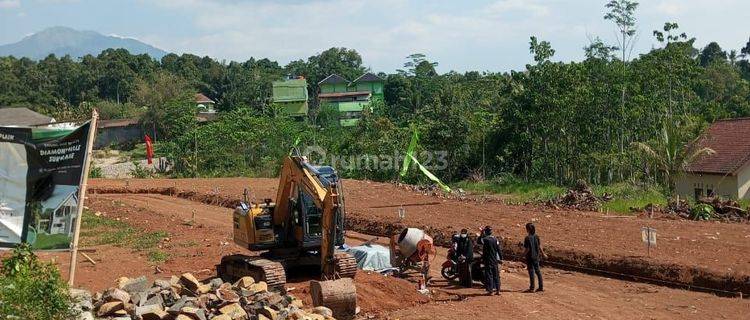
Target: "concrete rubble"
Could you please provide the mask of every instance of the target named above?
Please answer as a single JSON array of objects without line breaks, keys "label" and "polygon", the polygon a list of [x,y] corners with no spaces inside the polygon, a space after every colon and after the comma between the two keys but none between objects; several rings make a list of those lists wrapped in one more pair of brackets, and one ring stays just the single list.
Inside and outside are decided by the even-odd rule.
[{"label": "concrete rubble", "polygon": [[251,277],[244,277],[233,283],[225,282],[217,277],[203,282],[188,272],[179,276],[173,276],[169,279],[160,279],[150,282],[146,277],[117,279],[116,286],[96,294],[89,298],[92,302],[88,308],[81,308],[99,319],[134,320],[291,320],[326,320],[335,319],[330,309],[323,307],[305,308],[301,300],[291,295],[269,291],[266,282],[257,282]]}]

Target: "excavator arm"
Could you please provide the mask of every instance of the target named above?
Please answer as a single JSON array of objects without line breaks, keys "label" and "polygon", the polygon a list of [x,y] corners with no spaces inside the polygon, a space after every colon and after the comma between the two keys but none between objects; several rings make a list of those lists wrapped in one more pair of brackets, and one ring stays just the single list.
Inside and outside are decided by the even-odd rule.
[{"label": "excavator arm", "polygon": [[294,211],[292,200],[297,198],[299,190],[311,197],[316,207],[320,209],[322,214],[322,232],[320,245],[321,255],[321,268],[324,276],[328,278],[335,278],[336,268],[336,262],[334,253],[336,236],[339,232],[343,232],[336,223],[338,217],[341,213],[339,196],[337,192],[337,187],[334,182],[328,181],[312,166],[308,162],[304,156],[288,156],[284,161],[280,176],[279,186],[277,192],[277,206],[273,218],[273,224],[283,229],[286,234],[291,234],[293,230],[292,212]]}]

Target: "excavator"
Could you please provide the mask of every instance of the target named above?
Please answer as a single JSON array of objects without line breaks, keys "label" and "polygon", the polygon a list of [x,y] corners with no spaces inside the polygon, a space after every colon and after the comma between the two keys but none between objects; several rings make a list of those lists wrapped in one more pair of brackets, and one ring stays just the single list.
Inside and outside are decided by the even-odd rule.
[{"label": "excavator", "polygon": [[233,214],[233,237],[235,243],[252,251],[264,251],[258,256],[236,254],[223,257],[217,268],[217,274],[226,281],[232,281],[245,276],[251,276],[258,281],[265,281],[269,289],[283,292],[286,281],[286,270],[298,267],[319,267],[324,281],[342,278],[354,278],[357,268],[355,257],[345,252],[338,251],[337,247],[344,244],[344,206],[343,187],[335,169],[329,166],[315,166],[310,164],[306,157],[294,152],[284,159],[275,201],[266,198],[262,203],[248,203],[246,191],[244,201],[238,206]]}]

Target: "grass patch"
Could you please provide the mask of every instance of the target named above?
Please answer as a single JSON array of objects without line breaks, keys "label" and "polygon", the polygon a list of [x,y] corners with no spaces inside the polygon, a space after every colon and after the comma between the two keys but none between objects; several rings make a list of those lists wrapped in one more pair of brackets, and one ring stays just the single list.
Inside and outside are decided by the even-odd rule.
[{"label": "grass patch", "polygon": [[511,202],[528,202],[545,201],[553,198],[566,191],[566,189],[550,183],[540,182],[529,182],[521,181],[516,179],[498,178],[499,179],[488,180],[479,182],[469,181],[462,181],[457,183],[456,186],[472,193],[487,194],[499,194],[508,195]]},{"label": "grass patch", "polygon": [[150,262],[159,263],[164,262],[168,260],[170,256],[169,253],[167,253],[161,250],[156,249],[148,252],[148,259]]},{"label": "grass patch", "polygon": [[[543,202],[554,198],[566,192],[568,188],[544,182],[527,182],[511,177],[504,176],[494,179],[480,182],[466,181],[457,182],[456,186],[472,193],[485,194],[499,194],[508,196],[508,202]],[[650,203],[657,204],[664,207],[667,203],[667,198],[660,188],[652,186],[638,186],[626,183],[619,183],[605,186],[592,186],[593,191],[598,197],[606,193],[612,195],[613,200],[602,203],[602,210],[617,213],[631,213],[630,207],[641,208]]]},{"label": "grass patch", "polygon": [[64,249],[70,247],[71,239],[67,234],[55,234],[51,235],[43,233],[38,233],[33,245],[33,249]]},{"label": "grass patch", "polygon": [[606,193],[613,196],[613,200],[603,203],[601,210],[618,213],[631,213],[630,208],[641,208],[650,203],[657,204],[663,207],[667,205],[667,198],[659,188],[652,186],[635,186],[631,184],[623,183],[612,184],[614,185],[602,186],[593,186],[594,194],[600,196]]},{"label": "grass patch", "polygon": [[[120,159],[124,162],[138,161],[146,159],[146,148],[145,143],[139,143],[141,144],[136,144],[132,150],[124,151],[120,152]],[[160,143],[156,142],[152,144],[153,146],[154,154],[154,158],[165,156],[163,148]]]},{"label": "grass patch", "polygon": [[81,241],[84,246],[103,245],[109,245],[132,248],[137,251],[148,251],[149,261],[156,262],[162,262],[168,258],[168,254],[162,252],[155,247],[165,238],[169,236],[169,232],[161,231],[146,232],[121,221],[101,215],[97,216],[86,209],[83,217],[82,224]]}]

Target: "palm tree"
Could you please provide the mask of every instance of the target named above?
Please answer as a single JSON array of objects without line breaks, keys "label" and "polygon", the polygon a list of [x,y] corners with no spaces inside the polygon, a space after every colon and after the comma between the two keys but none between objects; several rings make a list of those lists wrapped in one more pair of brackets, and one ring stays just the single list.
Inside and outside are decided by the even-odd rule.
[{"label": "palm tree", "polygon": [[656,139],[649,142],[633,142],[632,146],[646,155],[663,175],[665,183],[672,193],[675,189],[677,177],[683,172],[691,162],[702,156],[717,153],[711,148],[696,146],[694,136],[695,136],[692,123],[689,119],[683,122],[676,120],[672,120],[671,117],[665,121]]}]

